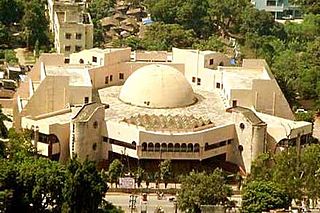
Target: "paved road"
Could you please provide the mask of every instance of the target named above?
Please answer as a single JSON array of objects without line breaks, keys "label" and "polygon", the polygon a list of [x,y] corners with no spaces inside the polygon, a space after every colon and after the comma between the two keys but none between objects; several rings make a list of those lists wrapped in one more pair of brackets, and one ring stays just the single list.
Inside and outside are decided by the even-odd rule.
[{"label": "paved road", "polygon": [[[146,205],[142,204],[141,206],[141,196],[138,195],[137,200],[137,207],[135,211],[132,211],[136,213],[141,213],[141,208],[147,208],[147,212],[149,213],[153,213],[157,207],[161,206],[163,209],[165,213],[173,213],[175,212],[174,203],[169,201],[168,198],[170,196],[167,196],[161,200],[158,200],[156,195],[154,194],[150,194],[152,195],[148,195],[148,201]],[[130,194],[116,193],[107,193],[106,198],[106,200],[112,203],[116,206],[120,206],[126,213],[130,213],[131,212],[129,206],[129,204]],[[182,212],[178,211],[176,212],[180,213]]]}]

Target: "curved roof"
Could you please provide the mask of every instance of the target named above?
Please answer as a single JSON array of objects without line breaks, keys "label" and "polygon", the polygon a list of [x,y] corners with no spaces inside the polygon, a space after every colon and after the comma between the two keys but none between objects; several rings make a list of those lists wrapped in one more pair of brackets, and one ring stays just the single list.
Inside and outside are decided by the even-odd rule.
[{"label": "curved roof", "polygon": [[174,108],[187,106],[192,104],[196,102],[196,98],[194,94],[193,90],[191,86],[187,81],[183,74],[174,68],[166,65],[148,65],[139,69],[132,74],[127,80],[121,90],[119,97],[120,100],[126,103],[138,106],[150,108]]}]

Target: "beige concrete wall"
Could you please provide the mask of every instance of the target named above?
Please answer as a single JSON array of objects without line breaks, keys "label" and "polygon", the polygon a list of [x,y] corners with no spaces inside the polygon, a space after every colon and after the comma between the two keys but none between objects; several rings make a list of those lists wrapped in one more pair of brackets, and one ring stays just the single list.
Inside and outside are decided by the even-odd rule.
[{"label": "beige concrete wall", "polygon": [[[249,121],[240,113],[234,112],[233,115],[235,126],[237,140],[233,149],[232,154],[233,152],[233,157],[229,159],[228,160],[239,165],[243,168],[244,168],[247,173],[250,173],[251,169],[251,165],[253,158],[252,142],[253,136],[253,127]],[[239,150],[239,145],[243,146],[243,150],[241,153]],[[241,123],[244,124],[244,129],[241,129],[240,126]]]},{"label": "beige concrete wall", "polygon": [[[266,132],[267,125],[252,125],[250,121],[240,112],[232,112],[235,125],[236,135],[235,140],[233,146],[230,150],[230,154],[227,158],[228,161],[235,163],[241,166],[248,173],[250,173],[251,169],[252,162],[262,153],[266,151],[266,144],[267,130]],[[244,147],[242,152],[239,150],[239,146]],[[244,128],[240,127],[244,124]]]},{"label": "beige concrete wall", "polygon": [[14,100],[16,99],[11,98],[13,99],[4,99],[0,98],[0,105],[2,109],[12,109],[14,104]]},{"label": "beige concrete wall", "polygon": [[294,119],[294,116],[289,105],[277,83],[275,79],[269,80],[260,80],[256,79],[258,80],[253,80],[252,91],[253,89],[254,100],[254,104],[255,108],[258,112],[262,112],[268,114],[292,120]]},{"label": "beige concrete wall", "polygon": [[138,61],[158,62],[156,61],[161,62],[166,62],[168,58],[168,52],[166,51],[136,51],[134,55],[135,55],[135,60]]},{"label": "beige concrete wall", "polygon": [[[104,106],[102,106],[95,110],[95,111],[92,115],[87,122],[73,122],[75,125],[75,132],[74,151],[78,158],[84,161],[87,157],[90,160],[97,161],[97,162],[103,159],[102,152],[102,138],[101,133],[104,126]],[[71,150],[72,148],[72,141],[70,141]],[[97,124],[97,126],[94,125],[95,121]]]},{"label": "beige concrete wall", "polygon": [[232,101],[235,100],[237,101],[237,105],[240,106],[250,108],[253,106],[253,95],[251,90],[241,89],[232,89],[230,92],[230,94],[229,105],[232,106]]},{"label": "beige concrete wall", "polygon": [[69,98],[69,77],[65,76],[47,76],[41,83],[36,91],[27,104],[24,109],[28,115],[35,116],[55,111],[66,108],[67,102]]},{"label": "beige concrete wall", "polygon": [[[79,64],[80,60],[83,60],[84,64],[90,64],[98,66],[108,66],[118,64],[122,62],[129,62],[130,60],[131,49],[129,48],[123,48],[108,50],[109,49],[104,50],[96,48],[95,49],[87,50],[82,51],[78,53],[74,53],[70,55],[70,63],[73,64]],[[93,62],[93,57],[97,57],[97,62]]]},{"label": "beige concrete wall", "polygon": [[58,124],[50,125],[50,134],[55,134],[59,140],[60,148],[60,156],[59,161],[63,163],[66,163],[70,157],[69,143],[70,139],[70,123],[65,123],[67,124]]},{"label": "beige concrete wall", "polygon": [[87,97],[89,98],[89,104],[92,100],[92,87],[76,86],[72,86],[70,87],[69,88],[69,96],[68,103],[71,105],[75,105],[84,104],[84,100],[86,96]]},{"label": "beige concrete wall", "polygon": [[[192,81],[192,77],[199,78],[201,79],[201,85],[199,85],[203,88],[207,88],[205,86],[201,86],[203,82],[207,81],[206,77],[207,77],[204,73],[208,74],[207,73],[204,68],[207,68],[216,69],[218,65],[219,65],[222,61],[224,65],[229,65],[229,60],[224,54],[220,53],[213,53],[215,52],[209,53],[203,52],[196,50],[186,50],[174,48],[172,50],[172,62],[175,63],[180,63],[185,64],[185,76],[189,82],[193,84],[193,85],[197,85],[197,82],[193,83]],[[213,59],[213,63],[211,66],[210,63],[210,59]],[[211,83],[210,86],[211,88]]]},{"label": "beige concrete wall", "polygon": [[[142,67],[148,65],[153,64],[155,63],[149,62],[138,62],[140,63],[132,62],[128,62],[124,63],[115,63],[111,65],[107,66],[98,67],[89,69],[89,73],[92,81],[93,87],[95,89],[105,88],[106,87],[116,85],[122,85],[125,81],[133,72]],[[184,72],[184,67],[182,64],[164,63],[158,63],[161,64],[168,65],[177,69],[182,72]],[[122,81],[119,77],[120,72],[124,75],[124,79]],[[108,84],[105,83],[105,79],[107,75],[109,78],[109,80]],[[112,81],[110,81],[110,77],[112,74]]]}]

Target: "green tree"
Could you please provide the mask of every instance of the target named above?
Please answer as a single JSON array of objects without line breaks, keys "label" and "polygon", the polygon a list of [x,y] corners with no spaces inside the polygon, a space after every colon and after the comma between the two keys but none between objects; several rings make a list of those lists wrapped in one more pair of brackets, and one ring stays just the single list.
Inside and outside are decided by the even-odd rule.
[{"label": "green tree", "polygon": [[183,29],[183,27],[177,24],[176,24],[155,23],[147,27],[143,40],[142,39],[144,49],[149,50],[166,50],[171,51],[172,47],[183,48],[192,46],[193,43],[195,38],[195,33],[191,30],[187,30]]},{"label": "green tree", "polygon": [[173,176],[172,171],[171,160],[165,160],[161,162],[159,166],[160,171],[160,175],[161,179],[164,183],[165,185],[165,189],[167,186],[168,182],[172,177]]},{"label": "green tree", "polygon": [[216,36],[211,36],[207,39],[203,39],[198,41],[193,44],[193,48],[201,50],[208,50],[220,52],[225,52],[226,48],[226,45]]},{"label": "green tree", "polygon": [[45,14],[45,4],[43,3],[39,0],[32,0],[27,2],[26,2],[24,15],[22,19],[22,26],[24,30],[25,38],[27,42],[28,47],[34,48],[36,41],[38,40],[40,46],[44,45],[49,46],[49,38],[48,21]]},{"label": "green tree", "polygon": [[139,188],[140,188],[142,182],[145,177],[145,170],[140,167],[139,166],[135,172],[135,180]]},{"label": "green tree", "polygon": [[212,34],[212,30],[210,27],[210,23],[208,19],[206,18],[208,15],[208,1],[204,0],[185,0],[185,2],[184,0],[179,8],[178,6],[176,20],[178,24],[182,25],[185,29],[191,29],[196,33],[198,37],[207,38]]},{"label": "green tree", "polygon": [[314,123],[315,119],[315,115],[314,112],[297,112],[299,113],[295,113],[295,119],[298,121],[306,121],[312,123]]},{"label": "green tree", "polygon": [[[274,160],[273,173],[272,181],[279,184],[286,192],[291,198],[301,198],[302,190],[301,170],[299,157],[297,153],[297,149],[296,147],[292,147],[285,151],[281,152],[274,156]],[[291,145],[290,143],[289,146]]]},{"label": "green tree", "polygon": [[272,33],[272,29],[275,25],[274,16],[273,18],[272,14],[263,10],[262,11],[258,10],[255,8],[251,7],[247,7],[244,12],[241,13],[241,19],[242,17],[241,23],[240,30],[243,34],[250,33],[254,33],[260,36],[265,35],[271,35]]},{"label": "green tree", "polygon": [[181,0],[146,0],[145,2],[148,8],[148,10],[151,14],[154,20],[159,22],[163,22],[167,24],[172,24],[176,23],[176,19],[177,15],[179,9],[183,3],[183,1]]},{"label": "green tree", "polygon": [[314,144],[309,146],[302,150],[301,161],[301,166],[303,174],[302,179],[305,191],[307,196],[314,201],[320,197],[320,177],[319,179],[320,173],[320,145],[318,144]]},{"label": "green tree", "polygon": [[103,178],[101,173],[97,171],[94,163],[86,160],[82,163],[75,160],[71,160],[68,164],[66,170],[66,178],[65,185],[63,189],[64,203],[62,208],[64,212],[77,213],[93,212],[97,212],[98,208],[101,203],[104,196],[108,188],[106,183]]},{"label": "green tree", "polygon": [[181,210],[195,213],[200,212],[201,205],[215,205],[226,202],[228,196],[231,196],[231,188],[226,185],[226,181],[224,176],[221,170],[215,169],[212,174],[208,174],[204,172],[199,173],[193,172],[186,176],[182,178],[181,183],[181,189],[179,190],[178,201],[178,205]]},{"label": "green tree", "polygon": [[249,180],[256,180],[267,181],[271,179],[272,177],[272,169],[273,161],[272,157],[270,153],[264,153],[260,155],[259,155],[257,159],[256,160],[252,162],[251,171],[249,178]]},{"label": "green tree", "polygon": [[320,14],[320,2],[317,0],[291,0],[289,1],[293,4],[300,5],[305,13],[307,13]]},{"label": "green tree", "polygon": [[243,189],[242,196],[242,212],[259,212],[268,211],[274,209],[284,208],[288,208],[291,202],[289,195],[278,185],[272,182],[262,181],[252,181],[245,185]]},{"label": "green tree", "polygon": [[116,183],[116,186],[117,188],[118,180],[121,176],[123,169],[123,164],[117,159],[113,160],[112,162],[109,166],[108,173],[109,178],[111,183]]},{"label": "green tree", "polygon": [[5,50],[5,58],[6,62],[12,65],[13,64],[17,64],[18,62],[18,58],[17,60],[16,53],[14,51],[10,49],[11,50]]},{"label": "green tree", "polygon": [[208,15],[209,23],[211,23],[211,28],[213,33],[219,31],[219,34],[223,36],[229,36],[235,33],[238,33],[239,31],[241,20],[241,15],[244,10],[248,7],[251,6],[249,1],[243,0],[227,0],[222,2],[219,0],[208,0],[208,12],[207,10]]},{"label": "green tree", "polygon": [[60,212],[63,201],[62,191],[65,180],[65,172],[63,168],[59,163],[52,161],[48,159],[41,158],[37,159],[31,157],[25,159],[18,167],[18,173],[17,182],[22,189],[23,197],[24,201],[29,204],[28,208],[29,208],[31,212],[44,212],[50,207],[53,212]]},{"label": "green tree", "polygon": [[20,22],[21,17],[22,19],[23,11],[23,5],[20,1],[14,0],[0,0],[0,22],[7,26],[11,25],[16,22]]}]

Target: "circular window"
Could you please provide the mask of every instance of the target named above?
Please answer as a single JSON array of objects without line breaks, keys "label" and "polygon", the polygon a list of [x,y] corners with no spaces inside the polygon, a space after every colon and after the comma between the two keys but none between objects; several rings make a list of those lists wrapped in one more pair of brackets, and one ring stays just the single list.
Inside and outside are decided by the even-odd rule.
[{"label": "circular window", "polygon": [[244,129],[245,127],[244,123],[240,123],[240,125],[239,125],[241,129]]},{"label": "circular window", "polygon": [[97,144],[95,142],[92,146],[92,149],[95,151],[97,147]]},{"label": "circular window", "polygon": [[96,120],[93,124],[93,127],[96,129],[98,126],[98,122]]},{"label": "circular window", "polygon": [[243,151],[243,147],[244,146],[240,145],[239,144],[238,149],[241,153]]}]

